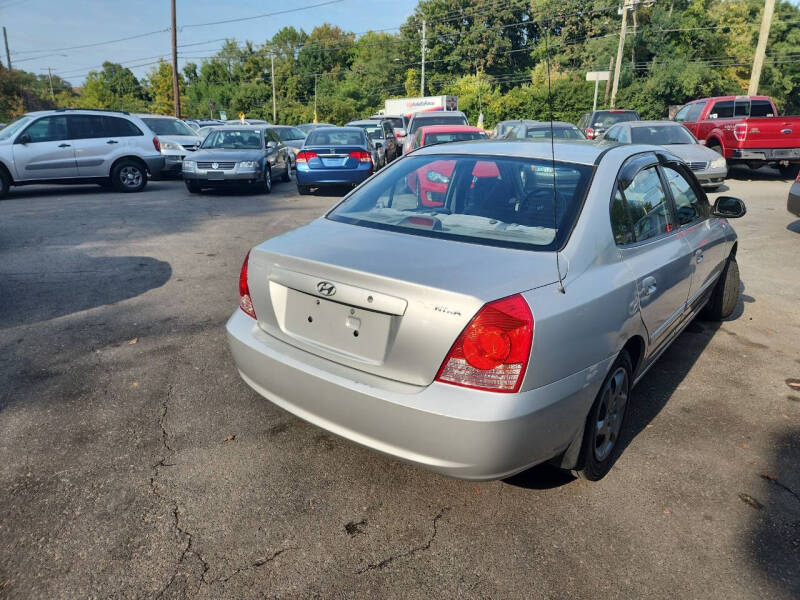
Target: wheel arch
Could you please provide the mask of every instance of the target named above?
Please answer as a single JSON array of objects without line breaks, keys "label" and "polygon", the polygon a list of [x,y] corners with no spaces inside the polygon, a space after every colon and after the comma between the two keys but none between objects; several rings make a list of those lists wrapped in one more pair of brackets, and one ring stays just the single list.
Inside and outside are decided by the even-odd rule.
[{"label": "wheel arch", "polygon": [[124,155],[114,160],[114,161],[111,165],[109,171],[109,177],[111,177],[115,168],[116,168],[119,163],[125,160],[131,160],[137,163],[144,169],[145,173],[150,172],[145,161],[139,157],[135,155]]},{"label": "wheel arch", "polygon": [[643,362],[646,347],[645,342],[642,336],[637,334],[629,338],[620,351],[626,350],[631,358],[632,371],[631,375],[633,379],[635,379]]},{"label": "wheel arch", "polygon": [[1,172],[7,177],[10,184],[14,184],[14,178],[11,172],[11,171],[6,164],[1,161],[0,162],[0,172]]}]

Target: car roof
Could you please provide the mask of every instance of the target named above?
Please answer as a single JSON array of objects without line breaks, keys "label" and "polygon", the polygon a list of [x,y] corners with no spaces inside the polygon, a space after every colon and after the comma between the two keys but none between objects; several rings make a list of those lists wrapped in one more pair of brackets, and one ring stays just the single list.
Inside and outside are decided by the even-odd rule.
[{"label": "car roof", "polygon": [[674,121],[666,120],[641,120],[639,121],[630,121],[619,123],[619,125],[626,125],[632,127],[650,126],[657,125],[665,125],[683,127],[682,124]]},{"label": "car roof", "polygon": [[[446,154],[482,155],[537,159],[549,159],[553,158],[557,161],[590,165],[594,164],[597,159],[607,148],[589,141],[550,141],[542,142],[526,140],[507,140],[480,140],[461,142],[451,142],[446,144],[427,146],[414,150],[413,155]],[[652,147],[636,146],[640,148],[650,149]],[[637,145],[626,145],[630,148]]]},{"label": "car roof", "polygon": [[[359,120],[350,121],[344,126],[348,126],[369,125],[374,125],[378,119],[363,119]],[[385,119],[380,119],[383,120]]]},{"label": "car roof", "polygon": [[769,96],[759,95],[732,95],[728,96],[720,96],[704,98],[685,103],[690,104],[701,102],[716,101],[729,101],[736,100],[740,101],[759,100],[766,100],[770,101],[773,99]]},{"label": "car roof", "polygon": [[[523,123],[526,127],[530,128],[545,129],[549,128],[551,125],[550,121],[524,121]],[[568,122],[554,121],[552,122],[552,127],[567,128],[578,128],[573,124]]]},{"label": "car roof", "polygon": [[180,120],[173,116],[169,115],[154,114],[146,113],[133,113],[134,116],[141,118],[160,118],[165,119]]},{"label": "car roof", "polygon": [[251,125],[247,124],[243,125],[229,125],[222,126],[211,126],[218,130],[227,131],[244,130],[253,131],[262,131],[271,127],[261,124],[257,124]]},{"label": "car roof", "polygon": [[465,113],[461,111],[446,111],[439,110],[435,111],[418,112],[413,114],[413,119],[422,119],[430,117],[438,117],[444,115],[452,115],[466,117]]},{"label": "car roof", "polygon": [[425,134],[430,133],[446,133],[469,132],[476,132],[485,133],[484,130],[474,126],[466,125],[431,125],[422,127],[417,131],[421,131]]},{"label": "car roof", "polygon": [[326,129],[346,130],[347,131],[354,132],[363,133],[363,129],[359,127],[353,126],[334,126],[330,127],[326,127]]}]

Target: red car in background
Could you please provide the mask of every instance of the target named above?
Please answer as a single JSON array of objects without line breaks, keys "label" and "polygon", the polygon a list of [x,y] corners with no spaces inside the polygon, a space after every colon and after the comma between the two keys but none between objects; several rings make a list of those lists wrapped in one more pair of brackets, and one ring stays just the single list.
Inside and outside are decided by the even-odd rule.
[{"label": "red car in background", "polygon": [[[446,160],[437,160],[410,174],[408,178],[408,185],[417,196],[419,203],[423,206],[438,207],[443,205],[443,197],[447,189],[447,185],[454,166],[454,161]],[[484,139],[488,138],[487,134],[480,128],[466,125],[435,125],[423,127],[417,130],[407,147],[406,154],[420,147],[451,142]],[[492,167],[495,172],[475,173],[477,177],[497,177],[496,167]],[[478,162],[475,167],[475,171],[482,171],[484,163]]]},{"label": "red car in background", "polygon": [[778,168],[783,176],[795,178],[800,167],[800,116],[780,116],[771,98],[764,96],[727,96],[701,99],[688,103],[676,113],[674,120],[681,123],[702,143],[724,156],[730,164],[743,163],[754,169],[767,164]]}]

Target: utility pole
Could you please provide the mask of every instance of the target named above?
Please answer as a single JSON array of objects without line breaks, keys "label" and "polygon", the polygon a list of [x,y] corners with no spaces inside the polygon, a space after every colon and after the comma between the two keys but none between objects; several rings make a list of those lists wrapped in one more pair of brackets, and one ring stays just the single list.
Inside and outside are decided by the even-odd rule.
[{"label": "utility pole", "polygon": [[624,0],[622,8],[622,19],[619,42],[615,66],[612,90],[611,94],[610,107],[614,109],[616,96],[618,89],[618,85],[626,34],[627,24],[627,13],[633,4],[633,0]]},{"label": "utility pole", "polygon": [[314,77],[314,118],[313,122],[316,123],[318,122],[317,113],[317,75],[315,72]]},{"label": "utility pole", "polygon": [[55,102],[55,97],[54,93],[52,76],[51,67],[46,68],[48,71],[49,83],[52,101],[53,99]]},{"label": "utility pole", "polygon": [[271,55],[271,69],[272,91],[273,115],[273,123],[277,124],[276,98],[276,89],[274,67],[274,52]]},{"label": "utility pole", "polygon": [[180,97],[179,84],[177,66],[177,38],[176,15],[176,0],[171,0],[171,32],[172,54],[172,67],[173,85],[174,107],[175,117],[181,119],[181,114]]},{"label": "utility pole", "polygon": [[775,0],[765,0],[765,4],[759,36],[748,89],[748,95],[757,95],[764,60],[766,47],[769,35],[774,8]]},{"label": "utility pole", "polygon": [[8,69],[10,70],[12,69],[12,65],[11,61],[6,28],[7,27],[3,26],[3,35],[4,39],[7,62]]},{"label": "utility pole", "polygon": [[425,95],[425,69],[426,47],[426,22],[423,18],[422,25],[421,55],[421,82],[420,95],[424,97]]},{"label": "utility pole", "polygon": [[[606,82],[604,100],[603,106],[605,107],[608,106],[608,102],[611,82],[609,78]],[[610,60],[609,67],[609,72],[613,71],[614,67],[614,57],[612,56]]]}]

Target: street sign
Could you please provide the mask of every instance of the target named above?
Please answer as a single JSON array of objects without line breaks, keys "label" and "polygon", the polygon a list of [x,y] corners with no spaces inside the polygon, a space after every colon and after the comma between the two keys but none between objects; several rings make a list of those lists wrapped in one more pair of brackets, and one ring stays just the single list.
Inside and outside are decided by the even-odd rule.
[{"label": "street sign", "polygon": [[599,81],[607,81],[610,79],[611,71],[596,71],[592,72],[586,72],[586,81],[595,81],[595,87],[593,105],[593,111],[595,111],[597,106],[598,89],[599,85]]},{"label": "street sign", "polygon": [[226,111],[222,110],[220,110],[219,113],[220,120],[224,121],[227,120],[227,115]]},{"label": "street sign", "polygon": [[606,81],[610,79],[611,71],[596,71],[592,72],[586,72],[586,81]]}]

